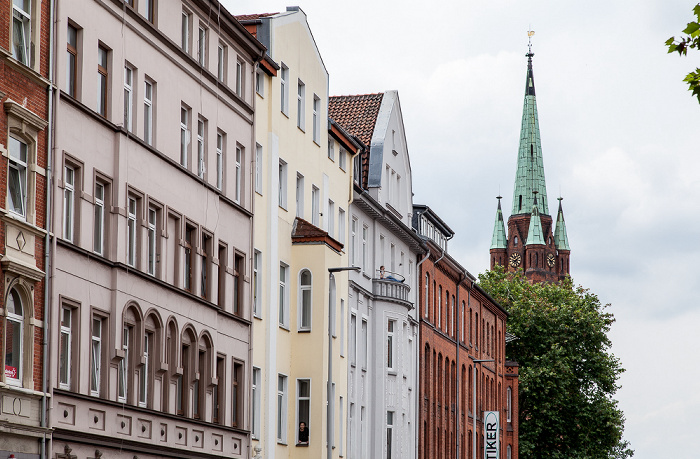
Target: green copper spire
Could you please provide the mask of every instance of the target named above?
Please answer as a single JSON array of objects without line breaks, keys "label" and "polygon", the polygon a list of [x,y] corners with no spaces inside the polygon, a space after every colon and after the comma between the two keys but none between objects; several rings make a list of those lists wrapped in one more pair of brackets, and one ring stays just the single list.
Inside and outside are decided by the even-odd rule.
[{"label": "green copper spire", "polygon": [[539,196],[538,210],[541,214],[549,215],[542,153],[541,149],[533,70],[532,65],[533,53],[529,52],[527,56],[528,60],[524,105],[522,119],[518,159],[513,198],[513,205],[511,215],[527,214],[535,203],[533,199],[533,192],[537,192]]},{"label": "green copper spire", "polygon": [[544,245],[545,241],[541,222],[539,209],[538,209],[536,192],[534,192],[533,203],[527,238],[526,245],[538,245],[536,244]]},{"label": "green copper spire", "polygon": [[558,197],[559,205],[557,218],[555,231],[554,236],[555,245],[558,250],[570,250],[563,212],[562,207],[562,203],[563,197]]},{"label": "green copper spire", "polygon": [[498,205],[497,212],[492,239],[491,249],[506,249],[507,245],[506,234],[501,206],[501,202],[500,201],[502,197],[498,195]]}]

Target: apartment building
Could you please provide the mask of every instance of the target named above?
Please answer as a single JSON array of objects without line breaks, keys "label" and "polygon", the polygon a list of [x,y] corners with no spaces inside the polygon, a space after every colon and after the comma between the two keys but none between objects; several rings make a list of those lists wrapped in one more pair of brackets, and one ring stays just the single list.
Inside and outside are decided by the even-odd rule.
[{"label": "apartment building", "polygon": [[58,91],[54,97],[55,127],[52,168],[53,194],[50,301],[52,318],[50,384],[52,389],[50,422],[53,432],[52,458],[250,457],[250,405],[253,261],[252,231],[253,207],[255,68],[265,49],[215,0],[160,1],[156,0],[58,1],[57,5],[55,53]]},{"label": "apartment building", "polygon": [[51,442],[51,431],[48,427],[45,411],[48,392],[44,371],[46,354],[44,344],[50,315],[46,312],[46,254],[47,230],[46,220],[49,124],[50,60],[49,56],[50,14],[49,2],[16,0],[1,3],[0,10],[0,97],[2,104],[0,119],[0,294],[0,357],[4,363],[4,370],[0,374],[0,457],[42,458],[47,442]]},{"label": "apartment building", "polygon": [[279,13],[237,17],[267,48],[267,54],[260,64],[256,76],[256,141],[254,265],[253,372],[252,420],[253,438],[265,458],[345,457],[346,453],[345,422],[347,406],[347,351],[344,322],[348,309],[347,273],[336,269],[348,267],[349,261],[346,246],[349,210],[352,190],[352,160],[360,145],[341,128],[328,120],[328,74],[303,11],[296,6]]},{"label": "apartment building", "polygon": [[424,252],[421,240],[411,227],[412,213],[412,176],[398,91],[387,91],[382,93],[331,97],[329,107],[331,118],[361,140],[364,148],[354,161],[353,199],[350,209],[349,252],[350,264],[361,267],[360,272],[351,272],[346,316],[349,338],[347,432],[347,458],[375,457],[380,458],[416,458],[417,449],[416,411],[418,403],[418,319],[415,311],[418,256]]}]

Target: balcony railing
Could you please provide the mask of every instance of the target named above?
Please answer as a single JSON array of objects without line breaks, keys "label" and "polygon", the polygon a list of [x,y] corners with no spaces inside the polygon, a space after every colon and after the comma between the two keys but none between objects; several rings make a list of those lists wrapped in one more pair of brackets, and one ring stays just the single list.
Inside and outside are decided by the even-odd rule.
[{"label": "balcony railing", "polygon": [[400,281],[395,280],[392,278],[373,278],[373,294],[379,299],[385,299],[401,303],[412,309],[413,305],[409,300],[410,287],[406,284]]}]

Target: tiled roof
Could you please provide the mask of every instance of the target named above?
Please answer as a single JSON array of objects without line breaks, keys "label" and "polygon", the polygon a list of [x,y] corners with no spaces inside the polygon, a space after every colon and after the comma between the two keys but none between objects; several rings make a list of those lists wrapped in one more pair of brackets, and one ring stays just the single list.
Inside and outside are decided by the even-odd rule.
[{"label": "tiled roof", "polygon": [[356,136],[367,146],[371,145],[371,140],[377,117],[384,93],[377,93],[375,94],[340,96],[333,96],[329,98],[329,117],[333,119],[351,134]]},{"label": "tiled roof", "polygon": [[261,14],[256,14],[236,15],[234,16],[239,22],[256,20],[261,18],[273,16],[280,13],[259,13]]},{"label": "tiled roof", "polygon": [[297,217],[294,222],[292,232],[292,243],[325,244],[339,253],[342,249],[344,245],[333,238],[324,230],[301,218]]}]

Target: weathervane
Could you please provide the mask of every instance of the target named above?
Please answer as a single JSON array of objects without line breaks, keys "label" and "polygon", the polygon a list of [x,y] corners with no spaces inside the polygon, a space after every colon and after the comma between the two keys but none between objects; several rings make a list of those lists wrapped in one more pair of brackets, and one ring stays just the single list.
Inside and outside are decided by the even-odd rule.
[{"label": "weathervane", "polygon": [[531,41],[531,37],[534,36],[535,32],[530,28],[527,33],[528,35],[528,54],[532,54],[531,49],[532,44]]}]

